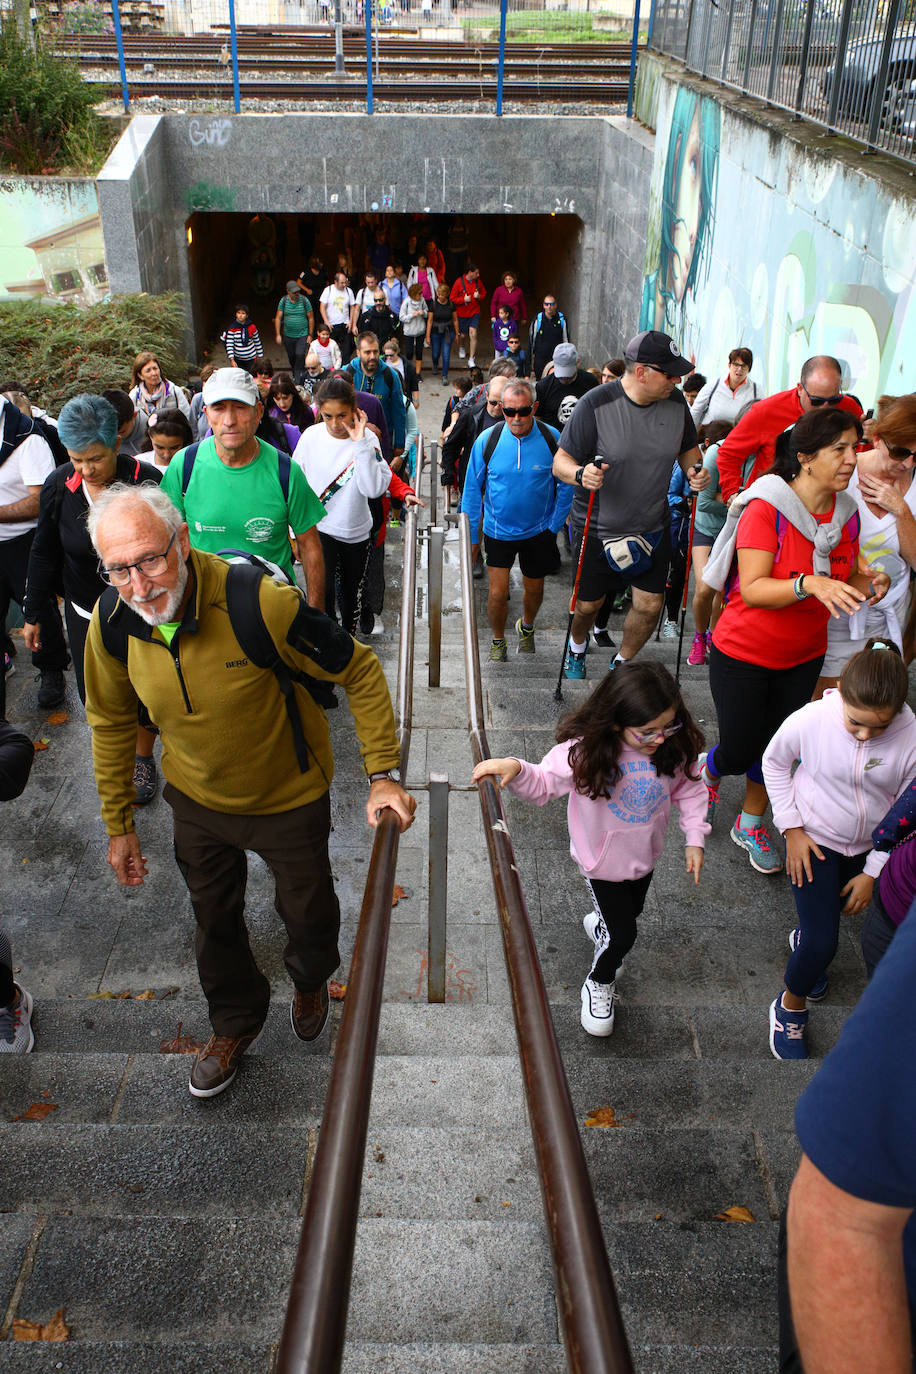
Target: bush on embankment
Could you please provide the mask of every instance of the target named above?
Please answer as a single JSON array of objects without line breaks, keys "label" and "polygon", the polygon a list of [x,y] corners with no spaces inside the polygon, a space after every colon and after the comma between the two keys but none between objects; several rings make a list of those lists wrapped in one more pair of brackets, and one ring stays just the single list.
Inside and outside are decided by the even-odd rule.
[{"label": "bush on embankment", "polygon": [[98,97],[94,89],[82,81],[76,61],[54,55],[47,46],[47,40],[37,35],[34,47],[23,37],[14,12],[6,11],[0,18],[0,168],[29,177],[66,170],[89,175],[98,170],[111,145],[114,132],[95,113],[92,107]]},{"label": "bush on embankment", "polygon": [[164,375],[182,383],[188,374],[188,363],[183,351],[184,317],[179,294],[154,295],[134,294],[118,296],[86,308],[70,305],[55,305],[39,302],[0,302],[0,378],[20,381],[35,401],[55,415],[66,400],[81,392],[98,392],[111,387],[128,388],[134,356],[143,349],[157,355]]}]

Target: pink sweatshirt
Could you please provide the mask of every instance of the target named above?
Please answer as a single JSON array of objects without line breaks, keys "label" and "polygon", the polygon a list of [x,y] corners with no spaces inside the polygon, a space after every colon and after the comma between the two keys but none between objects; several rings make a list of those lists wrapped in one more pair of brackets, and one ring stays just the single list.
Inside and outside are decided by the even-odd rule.
[{"label": "pink sweatshirt", "polygon": [[[871,849],[871,833],[916,774],[916,717],[906,704],[883,734],[868,741],[858,741],[844,726],[842,696],[833,688],[820,701],[809,703],[789,716],[774,736],[763,755],[763,774],[772,806],[774,823],[780,832],[801,826],[814,841],[846,856],[857,855]],[[865,873],[877,878],[889,855],[872,849],[865,863]]]},{"label": "pink sweatshirt", "polygon": [[658,775],[650,758],[625,745],[618,761],[623,774],[609,797],[593,800],[575,791],[568,755],[575,742],[569,741],[554,746],[538,765],[520,760],[522,771],[507,787],[517,796],[539,805],[568,794],[568,821],[571,855],[585,876],[614,882],[638,878],[652,871],[662,851],[672,800],[678,808],[686,845],[704,847],[704,837],[711,830],[706,821],[707,792],[702,780],[693,781],[680,770],[672,777]]}]

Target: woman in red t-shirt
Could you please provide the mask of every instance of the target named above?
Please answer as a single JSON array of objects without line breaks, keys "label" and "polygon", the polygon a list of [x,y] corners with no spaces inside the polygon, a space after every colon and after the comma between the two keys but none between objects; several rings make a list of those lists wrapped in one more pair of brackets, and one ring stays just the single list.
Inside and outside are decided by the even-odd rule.
[{"label": "woman in red t-shirt", "polygon": [[[859,568],[858,515],[850,517],[830,553],[830,576],[813,574],[814,544],[767,500],[751,500],[740,517],[737,534],[737,576],[732,577],[723,611],[714,632],[710,658],[710,684],[717,712],[720,741],[706,755],[704,774],[709,796],[708,821],[713,822],[722,775],[748,775],[743,809],[730,833],[733,841],[747,851],[752,867],[765,874],[783,871],[782,859],[772,848],[764,822],[768,802],[760,762],[765,747],[785,719],[811,699],[827,647],[827,620],[880,600],[890,586],[886,575]],[[856,447],[862,436],[861,422],[849,413],[833,407],[812,409],[779,439],[772,473],[785,481],[819,525],[832,521],[837,492],[844,491],[856,466]]]}]

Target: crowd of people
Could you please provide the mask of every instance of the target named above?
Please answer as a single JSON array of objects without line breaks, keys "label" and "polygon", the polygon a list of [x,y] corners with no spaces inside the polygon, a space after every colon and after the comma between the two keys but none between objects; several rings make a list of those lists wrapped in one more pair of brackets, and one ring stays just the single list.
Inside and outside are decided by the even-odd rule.
[{"label": "crowd of people", "polygon": [[[465,243],[446,254],[414,236],[397,257],[380,227],[360,281],[344,259],[329,278],[317,257],[287,283],[272,322],[289,367],[275,370],[244,304],[223,336],[228,366],[207,365],[194,394],[164,375],[159,357],[141,350],[124,387],[72,397],[54,420],[13,380],[0,384],[0,610],[20,605],[42,710],[62,704],[68,660],[89,722],[110,865],[121,884],[140,885],[147,872],[134,814],[159,788],[154,746],[160,734],[177,859],[196,913],[198,966],[214,1032],[189,1072],[193,1096],[213,1097],[228,1087],[265,1020],[270,987],[252,958],[244,923],[245,849],[256,850],[272,870],[286,932],[292,1030],[304,1041],[319,1036],[328,1018],[328,980],[338,961],[339,912],[327,855],[333,763],[326,713],[346,690],[369,779],[368,824],[389,807],[406,829],[416,805],[397,780],[398,748],[385,678],[365,639],[383,628],[385,534],[402,505],[416,505],[417,404],[425,360],[452,392],[441,424],[442,476],[470,521],[475,577],[486,578],[491,663],[507,661],[510,572],[518,560],[523,592],[514,631],[517,654],[534,654],[545,580],[563,568],[557,540],[565,530],[574,574],[561,675],[583,681],[601,648],[613,651],[590,696],[559,722],[556,746],[540,761],[491,758],[475,768],[535,804],[567,796],[570,848],[593,903],[583,925],[594,949],[581,991],[581,1027],[595,1037],[613,1033],[619,968],[634,942],[673,804],[679,811],[688,877],[699,883],[725,777],[744,778],[742,804],[728,834],[762,878],[787,873],[797,912],[783,984],[769,1006],[768,1048],[778,1060],[806,1059],[809,1007],[826,996],[843,912],[865,915],[862,942],[869,978],[886,957],[916,893],[916,722],[906,700],[916,636],[911,590],[916,561],[916,395],[880,396],[866,416],[832,356],[809,357],[793,387],[765,397],[746,346],[733,348],[719,376],[701,377],[667,334],[647,329],[600,369],[585,369],[553,291],[531,313],[514,271],[489,295]],[[12,952],[0,936],[0,1053],[30,1050],[32,997],[12,977]],[[8,636],[0,695],[0,797],[12,798],[26,785],[32,745],[5,722],[5,678],[16,669]],[[705,668],[717,713],[713,742],[704,741],[679,680],[689,573],[695,577],[687,676]],[[679,641],[677,676],[641,653],[653,635]],[[241,721],[261,742],[258,775],[235,746]],[[625,610],[618,649],[607,628],[612,609]]]}]

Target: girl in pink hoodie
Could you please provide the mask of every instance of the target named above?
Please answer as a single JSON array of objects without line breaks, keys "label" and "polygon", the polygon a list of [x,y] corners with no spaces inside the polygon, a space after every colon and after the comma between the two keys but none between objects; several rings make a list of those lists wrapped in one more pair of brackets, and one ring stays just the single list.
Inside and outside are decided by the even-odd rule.
[{"label": "girl in pink hoodie", "polygon": [[786,838],[786,868],[792,885],[799,924],[789,935],[791,954],[785,972],[785,990],[770,1006],[770,1049],[780,1059],[807,1059],[807,1002],[821,1000],[829,988],[826,971],[837,949],[840,911],[863,913],[871,901],[873,885],[889,855],[871,848],[871,833],[916,773],[916,719],[906,702],[909,675],[897,648],[891,641],[868,639],[865,649],[849,658],[839,679],[839,687],[790,715],[776,733],[763,754],[763,775],[773,808],[774,823]]},{"label": "girl in pink hoodie", "polygon": [[641,661],[619,666],[604,679],[580,708],[559,722],[557,744],[538,765],[514,758],[487,759],[476,766],[473,779],[494,775],[518,797],[540,804],[567,795],[570,851],[589,887],[594,907],[584,918],[585,931],[595,946],[591,967],[582,989],[581,1025],[592,1035],[608,1036],[614,1028],[615,975],[637,936],[637,925],[663,844],[672,801],[679,809],[681,827],[686,839],[686,868],[697,883],[704,859],[706,792],[695,765],[704,740],[684,703],[678,685],[665,667],[657,662]]}]

